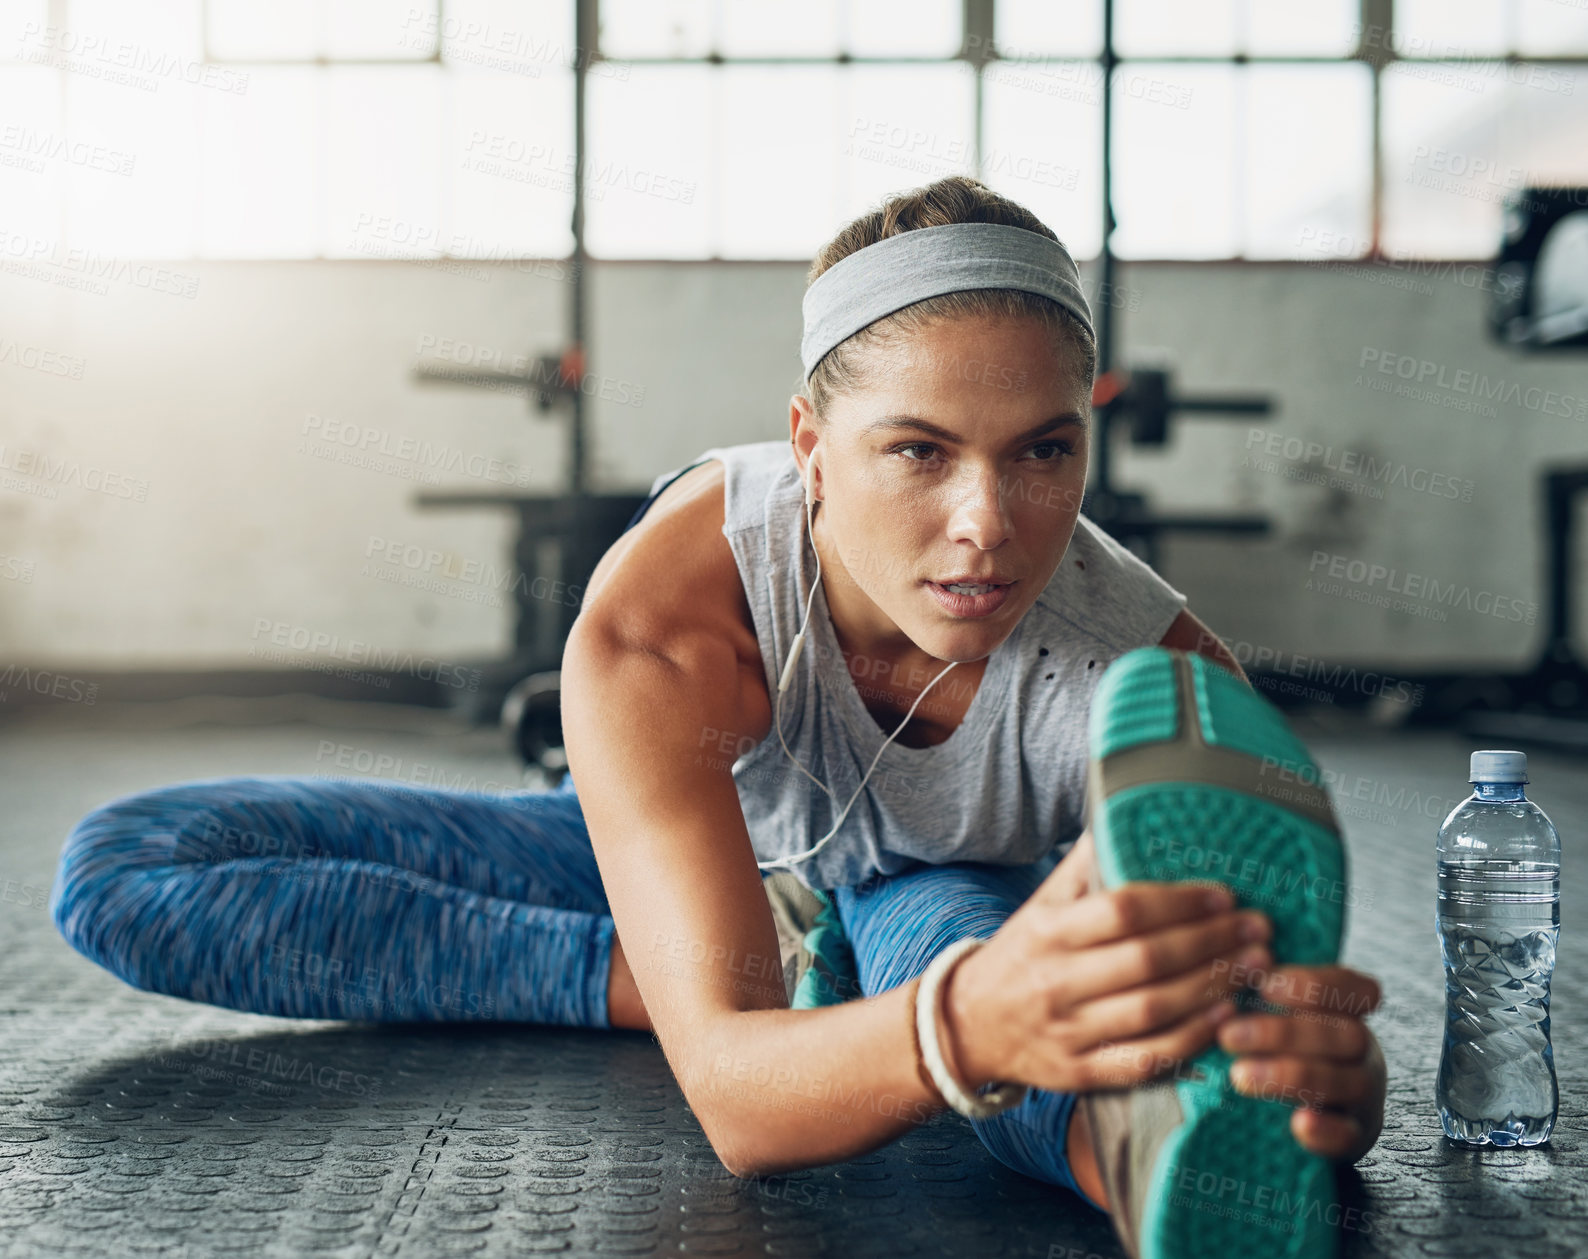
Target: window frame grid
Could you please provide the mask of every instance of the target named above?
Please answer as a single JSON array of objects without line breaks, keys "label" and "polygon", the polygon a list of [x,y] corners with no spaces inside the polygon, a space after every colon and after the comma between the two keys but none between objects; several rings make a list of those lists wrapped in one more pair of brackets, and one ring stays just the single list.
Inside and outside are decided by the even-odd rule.
[{"label": "window frame grid", "polygon": [[[1533,55],[1516,52],[1517,27],[1513,5],[1507,4],[1510,50],[1503,54],[1439,55],[1404,54],[1395,48],[1394,0],[1361,0],[1355,47],[1346,55],[1236,53],[1113,57],[1110,71],[1103,57],[1053,56],[1056,61],[1096,65],[1115,75],[1133,64],[1247,66],[1366,64],[1370,73],[1371,188],[1369,250],[1318,262],[1400,262],[1411,256],[1428,263],[1487,261],[1483,258],[1385,254],[1381,245],[1385,202],[1383,171],[1383,87],[1386,68],[1398,65],[1487,66],[1525,65],[1588,71],[1588,54]],[[889,66],[969,64],[974,75],[974,115],[969,138],[975,170],[981,172],[986,143],[983,104],[986,66],[1018,65],[1029,57],[1002,57],[993,34],[996,0],[963,0],[959,49],[942,56],[861,56],[844,51],[830,56],[729,56],[716,51],[696,56],[604,56],[597,34],[587,55],[575,47],[573,61],[559,66],[579,74],[602,62],[634,66],[666,65]],[[448,0],[435,0],[437,29],[435,51],[423,58],[363,57],[221,57],[212,53],[208,0],[198,4],[201,52],[206,65],[446,67],[453,64],[444,54]],[[1137,258],[1130,261],[1264,265],[1314,262],[1310,259],[1253,259],[1239,254],[1223,258]],[[49,0],[47,11],[51,25],[66,25],[72,0]],[[657,259],[653,261],[757,262],[763,259],[727,259],[714,255],[696,259]],[[321,251],[302,260],[329,260],[322,240]],[[55,69],[61,92],[65,93],[65,70]],[[598,11],[600,0],[567,0],[570,4],[589,3]],[[467,261],[468,256],[443,253],[441,259]],[[640,262],[646,259],[624,258],[610,261]],[[585,154],[575,154],[582,168]]]}]

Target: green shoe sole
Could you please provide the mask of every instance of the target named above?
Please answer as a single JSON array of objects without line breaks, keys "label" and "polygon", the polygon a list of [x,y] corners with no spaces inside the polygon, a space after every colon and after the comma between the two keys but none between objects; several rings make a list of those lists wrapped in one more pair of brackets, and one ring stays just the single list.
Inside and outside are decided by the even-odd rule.
[{"label": "green shoe sole", "polygon": [[799,980],[790,1007],[797,1010],[839,1004],[860,994],[858,972],[851,945],[839,919],[835,902],[828,892],[815,892],[822,906],[803,940],[803,947],[810,957],[810,963]]},{"label": "green shoe sole", "polygon": [[[1090,710],[1089,822],[1105,887],[1137,880],[1214,880],[1232,888],[1241,907],[1264,910],[1275,925],[1269,948],[1276,964],[1322,965],[1337,962],[1344,929],[1346,850],[1317,766],[1275,708],[1236,677],[1202,656],[1156,646],[1130,651],[1109,665]],[[1174,1084],[1183,1118],[1157,1150],[1140,1227],[1142,1259],[1333,1259],[1338,1253],[1338,1211],[1332,1163],[1303,1149],[1289,1130],[1293,1104],[1237,1094],[1228,1075],[1233,1058],[1215,1043],[1185,1064]]]}]

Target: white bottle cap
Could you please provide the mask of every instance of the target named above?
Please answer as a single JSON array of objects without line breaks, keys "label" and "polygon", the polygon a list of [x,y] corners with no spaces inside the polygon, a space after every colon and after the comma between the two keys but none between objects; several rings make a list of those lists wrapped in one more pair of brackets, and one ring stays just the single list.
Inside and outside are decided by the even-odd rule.
[{"label": "white bottle cap", "polygon": [[1526,754],[1520,751],[1508,750],[1483,750],[1472,752],[1470,758],[1469,783],[1525,783],[1529,781],[1526,771]]}]

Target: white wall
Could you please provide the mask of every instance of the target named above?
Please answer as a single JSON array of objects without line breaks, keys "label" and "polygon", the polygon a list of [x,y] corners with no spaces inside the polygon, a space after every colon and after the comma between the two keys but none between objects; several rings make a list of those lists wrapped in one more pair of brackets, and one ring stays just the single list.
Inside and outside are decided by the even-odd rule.
[{"label": "white wall", "polygon": [[[563,473],[562,428],[515,395],[414,382],[410,371],[422,348],[459,358],[444,339],[491,351],[496,365],[557,346],[569,293],[556,264],[182,263],[175,278],[133,270],[110,274],[99,293],[66,287],[83,272],[0,262],[0,660],[66,669],[266,667],[356,658],[354,643],[468,661],[502,654],[511,639],[511,598],[482,568],[506,574],[514,528],[506,512],[415,510],[417,460],[401,443],[430,441],[473,461],[430,486],[493,488],[493,475],[552,490]],[[1272,419],[1184,422],[1163,451],[1120,450],[1119,482],[1150,487],[1162,508],[1266,510],[1277,518],[1273,541],[1171,539],[1161,568],[1225,638],[1388,668],[1523,664],[1542,638],[1542,571],[1533,483],[1544,460],[1588,455],[1588,404],[1496,400],[1492,419],[1454,405],[1512,382],[1588,398],[1588,357],[1523,358],[1486,341],[1476,269],[1375,269],[1303,265],[1125,264],[1119,273],[1125,349],[1171,363],[1186,391],[1268,391],[1280,406]],[[589,380],[596,485],[633,491],[710,445],[783,436],[795,385],[803,264],[602,264],[592,267]],[[1540,605],[1534,625],[1447,605],[1443,622],[1305,589],[1319,551],[1471,591]],[[1254,427],[1388,462],[1399,476],[1441,474],[1472,483],[1470,501],[1395,484],[1375,496],[1298,484],[1283,473],[1304,463],[1277,456],[1273,471],[1241,466]],[[379,468],[351,466],[300,451],[311,416],[373,430],[393,457]],[[437,551],[462,578],[425,590],[367,574],[370,539]],[[1402,382],[1361,366],[1375,352],[1386,362],[1432,363],[1450,384],[1425,401],[1377,391],[1358,381]],[[260,656],[272,633],[336,635],[336,644]],[[1386,579],[1350,586],[1365,597],[1385,588]]]},{"label": "white wall", "polygon": [[[1187,391],[1252,390],[1273,395],[1280,409],[1273,416],[1225,422],[1189,420],[1163,450],[1132,459],[1129,476],[1156,491],[1160,502],[1194,509],[1259,509],[1274,516],[1277,536],[1268,542],[1180,538],[1169,543],[1162,566],[1221,633],[1274,649],[1407,669],[1521,666],[1531,662],[1547,631],[1538,472],[1547,462],[1588,463],[1588,353],[1530,356],[1488,341],[1483,327],[1486,275],[1476,265],[1428,264],[1391,267],[1155,264],[1125,270],[1140,293],[1140,308],[1126,319],[1126,347],[1144,355],[1162,346]],[[1253,428],[1264,431],[1249,453],[1259,455],[1272,430],[1333,448],[1314,463],[1363,468],[1369,454],[1386,473],[1377,497],[1361,491],[1374,482],[1358,470],[1337,489],[1286,478],[1309,470],[1303,459],[1272,458],[1268,467],[1244,467]],[[1337,556],[1396,571],[1396,576],[1344,584],[1362,599],[1394,589],[1411,592],[1414,608],[1446,613],[1444,620],[1307,589]],[[1583,570],[1576,574],[1577,624],[1584,625]],[[1394,392],[1417,384],[1399,373],[1421,376],[1426,397]],[[1528,603],[1537,603],[1535,624],[1524,619]]]}]

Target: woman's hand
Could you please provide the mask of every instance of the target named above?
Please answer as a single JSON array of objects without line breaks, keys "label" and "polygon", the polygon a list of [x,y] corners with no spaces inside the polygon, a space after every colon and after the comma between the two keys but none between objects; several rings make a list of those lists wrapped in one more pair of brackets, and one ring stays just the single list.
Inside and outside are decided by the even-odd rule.
[{"label": "woman's hand", "polygon": [[1088,830],[1049,876],[984,944],[951,971],[944,1005],[951,1061],[971,1090],[995,1079],[1066,1093],[1132,1087],[1211,1045],[1219,1022],[1235,1013],[1229,997],[1272,963],[1263,942],[1272,934],[1267,917],[1256,910],[1234,911],[1232,893],[1209,882],[1137,882],[1109,890],[1087,890],[1093,840]]},{"label": "woman's hand", "polygon": [[1216,1033],[1222,1048],[1238,1056],[1231,1075],[1237,1091],[1250,1096],[1286,1101],[1298,1107],[1291,1119],[1292,1133],[1305,1148],[1332,1159],[1354,1162],[1373,1147],[1382,1129],[1387,1074],[1381,1048],[1361,1017],[1379,1006],[1380,986],[1366,974],[1341,966],[1287,966],[1247,977],[1267,1002],[1286,1007],[1289,1013],[1241,1015],[1226,1022]]}]

